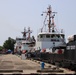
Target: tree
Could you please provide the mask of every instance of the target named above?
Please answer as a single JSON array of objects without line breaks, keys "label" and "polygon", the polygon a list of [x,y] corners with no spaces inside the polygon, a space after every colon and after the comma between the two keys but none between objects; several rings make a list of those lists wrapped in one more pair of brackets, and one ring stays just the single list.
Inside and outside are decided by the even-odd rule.
[{"label": "tree", "polygon": [[16,41],[10,37],[9,36],[8,40],[5,41],[3,45],[4,48],[7,49],[11,49],[13,52],[14,48],[14,45]]},{"label": "tree", "polygon": [[4,47],[0,46],[0,50],[4,49],[2,48]]}]

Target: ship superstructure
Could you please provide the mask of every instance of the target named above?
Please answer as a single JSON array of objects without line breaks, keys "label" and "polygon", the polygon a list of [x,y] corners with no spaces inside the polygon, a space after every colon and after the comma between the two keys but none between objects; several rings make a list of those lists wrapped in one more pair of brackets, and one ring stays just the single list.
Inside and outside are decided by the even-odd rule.
[{"label": "ship superstructure", "polygon": [[[51,50],[51,49],[55,47],[57,47],[62,48],[62,52],[64,52],[63,48],[66,46],[65,41],[65,34],[63,32],[63,30],[62,30],[59,32],[56,28],[54,21],[55,14],[58,12],[52,12],[52,9],[50,5],[47,9],[47,12],[42,12],[47,14],[46,15],[46,16],[43,23],[43,27],[42,27],[40,32],[38,33],[36,43],[36,48],[37,50],[41,50],[46,49],[46,51],[50,51],[53,52],[51,51],[56,52],[59,50],[53,50],[55,51]],[[42,15],[43,15],[43,14],[42,13]]]},{"label": "ship superstructure", "polygon": [[33,32],[30,30],[30,26],[27,31],[25,27],[24,30],[24,32],[20,32],[24,35],[23,36],[22,38],[17,37],[16,40],[15,47],[14,45],[15,52],[21,53],[22,50],[27,50],[28,51],[32,49],[32,48],[35,44],[35,39],[33,35],[32,38],[30,34]]}]

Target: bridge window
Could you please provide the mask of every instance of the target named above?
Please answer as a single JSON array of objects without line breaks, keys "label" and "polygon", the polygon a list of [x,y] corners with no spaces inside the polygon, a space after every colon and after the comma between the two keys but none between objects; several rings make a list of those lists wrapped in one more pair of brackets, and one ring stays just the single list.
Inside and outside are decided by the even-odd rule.
[{"label": "bridge window", "polygon": [[64,35],[61,35],[62,38],[64,38]]},{"label": "bridge window", "polygon": [[51,38],[54,38],[55,36],[56,35],[51,35]]},{"label": "bridge window", "polygon": [[59,38],[60,38],[60,35],[55,35]]},{"label": "bridge window", "polygon": [[50,35],[46,35],[46,38],[50,38]]},{"label": "bridge window", "polygon": [[40,38],[43,38],[43,35],[40,35]]}]

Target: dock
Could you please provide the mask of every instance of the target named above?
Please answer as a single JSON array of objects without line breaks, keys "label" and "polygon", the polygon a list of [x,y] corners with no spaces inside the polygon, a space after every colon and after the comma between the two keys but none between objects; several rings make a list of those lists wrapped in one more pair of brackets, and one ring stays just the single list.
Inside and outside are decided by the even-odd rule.
[{"label": "dock", "polygon": [[75,72],[67,69],[61,68],[57,68],[56,66],[46,63],[45,62],[45,67],[42,71],[41,68],[41,62],[36,60],[30,59],[28,59],[22,60],[20,56],[9,54],[5,54],[7,55],[1,55],[0,58],[0,74],[75,74]]}]

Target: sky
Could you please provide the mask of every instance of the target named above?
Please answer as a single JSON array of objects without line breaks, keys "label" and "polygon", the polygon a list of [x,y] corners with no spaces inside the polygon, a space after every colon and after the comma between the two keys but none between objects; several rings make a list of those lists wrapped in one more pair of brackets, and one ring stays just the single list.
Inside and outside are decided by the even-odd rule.
[{"label": "sky", "polygon": [[76,0],[0,0],[0,45],[3,45],[4,41],[8,39],[8,37],[10,37],[14,39],[16,39],[16,37],[20,37],[22,36],[21,32],[22,32],[25,26],[26,28],[30,27],[32,31],[32,36],[33,34],[36,38],[38,29],[42,27],[43,25],[43,17],[41,15],[44,10],[45,12],[47,8],[50,4],[52,8],[52,10],[57,12],[56,19],[56,23],[55,23],[58,28],[60,29],[64,29],[64,31],[66,38],[66,40],[69,35],[73,35],[76,34]]}]

